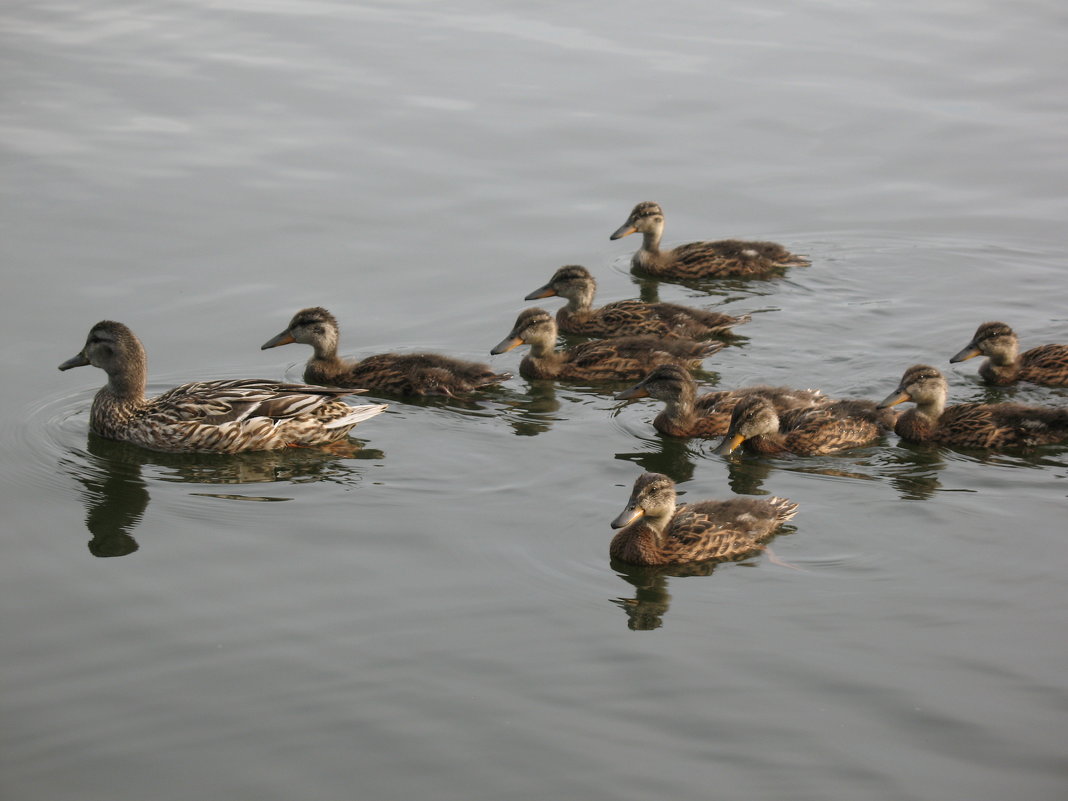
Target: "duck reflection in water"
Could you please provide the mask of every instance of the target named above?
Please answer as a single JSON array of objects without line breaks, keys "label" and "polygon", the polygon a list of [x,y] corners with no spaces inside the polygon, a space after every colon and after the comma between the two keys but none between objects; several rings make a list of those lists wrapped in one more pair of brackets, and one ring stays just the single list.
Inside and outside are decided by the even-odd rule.
[{"label": "duck reflection in water", "polygon": [[635,588],[634,598],[616,598],[611,601],[626,613],[628,629],[636,631],[654,630],[663,626],[663,619],[670,607],[671,597],[668,591],[668,577],[701,576],[710,576],[717,566],[718,562],[706,562],[683,565],[655,566],[632,565],[617,559],[611,559],[611,568],[624,580]]},{"label": "duck reflection in water", "polygon": [[[139,550],[139,546],[132,533],[142,521],[150,501],[150,493],[142,471],[145,466],[158,468],[157,477],[159,481],[189,484],[232,485],[286,481],[300,483],[319,480],[352,485],[362,480],[361,471],[346,460],[353,459],[382,459],[385,454],[379,450],[362,448],[358,440],[348,440],[344,454],[336,447],[329,450],[300,448],[229,455],[169,453],[150,451],[128,443],[106,439],[90,432],[85,452],[76,452],[60,461],[60,467],[83,485],[82,497],[86,508],[86,526],[91,536],[88,547],[91,554],[100,558],[124,556]],[[291,498],[276,496],[201,492],[195,494],[251,501],[285,501]]]}]

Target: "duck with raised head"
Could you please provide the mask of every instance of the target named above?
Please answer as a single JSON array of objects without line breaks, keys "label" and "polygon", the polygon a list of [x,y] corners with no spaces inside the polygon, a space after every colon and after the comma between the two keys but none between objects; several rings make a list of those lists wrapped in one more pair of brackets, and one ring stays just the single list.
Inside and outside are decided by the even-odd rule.
[{"label": "duck with raised head", "polygon": [[94,324],[80,353],[58,366],[60,370],[89,365],[104,369],[109,382],[95,395],[90,411],[90,429],[101,437],[129,442],[156,451],[230,453],[275,449],[291,446],[323,446],[342,440],[359,423],[386,410],[386,404],[350,405],[339,399],[353,391],[257,379],[215,380],[180,385],[154,398],[146,399],[147,361],[143,345],[126,325],[109,320]]},{"label": "duck with raised head", "polygon": [[795,516],[799,505],[787,499],[775,496],[764,498],[737,497],[721,501],[709,500],[677,505],[675,484],[668,476],[657,473],[643,473],[636,481],[626,507],[610,525],[621,530],[611,540],[610,553],[613,558],[632,564],[661,565],[713,560],[732,561],[750,556],[762,550],[780,525]]},{"label": "duck with raised head", "polygon": [[895,416],[893,412],[878,409],[873,402],[862,400],[837,400],[817,407],[793,409],[780,414],[768,399],[759,395],[753,395],[739,401],[733,409],[728,429],[716,452],[726,455],[743,445],[751,453],[766,455],[794,454],[803,456],[829,454],[871,444],[893,427]]},{"label": "duck with raised head", "polygon": [[569,303],[557,311],[556,318],[559,330],[565,333],[595,337],[637,336],[643,335],[680,337],[698,340],[713,336],[730,334],[732,326],[747,322],[751,319],[749,315],[731,315],[669,303],[649,303],[639,300],[623,300],[610,303],[595,310],[592,305],[596,289],[596,281],[586,268],[578,265],[567,265],[558,269],[548,283],[527,295],[525,301],[557,296],[565,298]]},{"label": "duck with raised head", "polygon": [[915,365],[906,370],[897,388],[878,405],[882,408],[888,408],[903,402],[913,402],[916,406],[900,415],[895,426],[896,433],[904,440],[918,443],[929,442],[960,447],[993,449],[1009,447],[1025,447],[1068,442],[1068,409],[1005,403],[992,404],[966,403],[947,406],[948,382],[937,369],[928,365]]},{"label": "duck with raised head", "polygon": [[984,323],[979,326],[971,342],[950,359],[950,363],[958,363],[982,355],[987,357],[979,369],[979,374],[986,383],[999,386],[1009,385],[1021,381],[1050,386],[1068,386],[1068,345],[1054,344],[1037,346],[1020,354],[1018,337],[1011,327],[1004,323],[994,321]]},{"label": "duck with raised head", "polygon": [[615,240],[636,232],[643,235],[642,247],[632,256],[632,267],[653,277],[683,280],[722,277],[767,277],[793,266],[806,266],[810,263],[806,258],[792,253],[778,243],[761,241],[724,240],[695,242],[681,245],[669,250],[660,251],[660,243],[664,226],[664,215],[658,203],[646,201],[635,206],[626,222],[609,237]]},{"label": "duck with raised head", "polygon": [[653,419],[653,426],[662,434],[669,436],[710,438],[723,436],[727,432],[733,410],[738,403],[747,397],[758,395],[769,400],[779,413],[798,408],[810,408],[831,403],[819,390],[757,385],[733,390],[714,391],[697,396],[697,383],[689,373],[675,365],[667,364],[656,368],[637,384],[615,395],[616,400],[628,400],[651,397],[664,402],[666,407]]},{"label": "duck with raised head", "polygon": [[261,350],[293,343],[311,345],[314,353],[305,366],[304,379],[310,383],[341,387],[372,389],[395,395],[443,395],[452,397],[475,391],[511,378],[511,373],[495,373],[487,364],[457,359],[433,353],[389,353],[373,355],[358,361],[346,361],[338,357],[339,327],[335,317],[323,307],[301,309],[290,321],[286,329],[262,345]]},{"label": "duck with raised head", "polygon": [[622,381],[638,379],[660,364],[674,363],[684,367],[699,367],[703,359],[723,348],[722,342],[698,342],[681,338],[627,337],[587,341],[563,350],[556,350],[558,331],[556,322],[546,310],[534,308],[522,311],[509,335],[491,350],[491,354],[500,354],[525,344],[532,349],[521,361],[519,371],[526,379],[559,379],[583,382]]}]

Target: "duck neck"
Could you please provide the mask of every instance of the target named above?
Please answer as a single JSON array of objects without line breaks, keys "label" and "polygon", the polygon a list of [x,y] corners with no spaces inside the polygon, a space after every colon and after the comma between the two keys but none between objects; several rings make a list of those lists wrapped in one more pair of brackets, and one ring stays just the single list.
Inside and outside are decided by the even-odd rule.
[{"label": "duck neck", "polygon": [[652,225],[650,229],[643,232],[643,239],[642,250],[651,254],[658,254],[661,252],[659,247],[663,231],[663,222]]},{"label": "duck neck", "polygon": [[136,406],[144,403],[147,380],[147,361],[143,349],[122,362],[120,366],[113,370],[108,372],[108,383],[102,391],[111,396],[116,402]]},{"label": "duck neck", "polygon": [[938,421],[944,412],[946,404],[946,392],[939,392],[921,401],[916,402],[915,410],[916,414],[930,421],[932,424]]}]

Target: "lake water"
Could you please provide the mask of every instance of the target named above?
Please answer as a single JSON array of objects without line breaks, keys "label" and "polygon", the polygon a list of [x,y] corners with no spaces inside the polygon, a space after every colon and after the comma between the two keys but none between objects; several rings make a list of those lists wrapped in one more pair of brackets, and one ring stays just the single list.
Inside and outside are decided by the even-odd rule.
[{"label": "lake water", "polygon": [[[324,305],[340,317],[345,354],[432,349],[515,371],[523,351],[488,357],[532,292],[561,264],[582,263],[599,279],[599,302],[644,295],[754,316],[735,343],[708,361],[704,383],[814,385],[835,396],[882,399],[916,361],[942,368],[953,398],[1066,404],[1068,391],[1024,386],[991,392],[976,381],[977,362],[947,364],[984,319],[1010,322],[1026,346],[1067,341],[1068,13],[1058,2],[709,2],[500,4],[309,0],[41,3],[8,4],[3,16],[3,319],[0,429],[3,519],[0,795],[6,800],[76,798],[83,801],[521,799],[1051,800],[1068,793],[1068,639],[1065,635],[1068,450],[986,455],[886,443],[839,456],[807,459],[718,458],[708,442],[664,441],[650,426],[657,403],[618,404],[603,390],[513,380],[476,403],[400,403],[358,429],[358,454],[282,453],[224,457],[162,456],[87,436],[88,403],[105,378],[97,369],[57,372],[98,319],[121,319],[142,337],[149,355],[151,392],[194,378],[299,376],[307,347],[258,350],[301,306]],[[687,500],[768,493],[795,499],[801,511],[772,545],[777,555],[700,571],[648,572],[609,563],[610,523],[643,469],[672,474]],[[628,273],[636,238],[607,240],[640,200],[663,204],[668,244],[729,236],[776,239],[813,262],[772,281],[642,285]]]}]

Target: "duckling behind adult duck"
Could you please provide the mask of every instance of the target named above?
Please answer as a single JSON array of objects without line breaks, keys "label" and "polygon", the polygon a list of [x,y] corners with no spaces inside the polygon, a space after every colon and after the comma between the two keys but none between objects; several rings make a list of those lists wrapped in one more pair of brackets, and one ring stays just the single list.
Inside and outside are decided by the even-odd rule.
[{"label": "duckling behind adult duck", "polygon": [[351,406],[338,399],[352,391],[256,379],[207,381],[180,385],[153,399],[146,399],[147,361],[143,345],[125,324],[104,320],[92,327],[82,351],[59,366],[60,371],[90,364],[108,372],[108,382],[96,395],[91,406],[90,429],[104,438],[126,441],[157,451],[230,453],[276,449],[292,445],[311,446],[325,445],[343,439],[356,424],[386,410],[386,404]]},{"label": "duckling behind adult duck", "polygon": [[696,242],[680,245],[670,250],[661,251],[659,247],[664,225],[664,213],[656,202],[642,202],[635,207],[625,223],[611,235],[610,239],[615,240],[636,232],[643,233],[643,246],[632,256],[632,267],[657,278],[694,279],[717,277],[765,277],[792,266],[807,266],[810,262],[803,257],[793,254],[777,243],[760,241],[725,240]]},{"label": "duckling behind adult duck", "polygon": [[559,379],[586,382],[634,380],[660,364],[667,363],[697,367],[703,359],[721,349],[724,344],[719,342],[698,343],[688,339],[647,337],[623,337],[606,340],[592,340],[564,350],[556,350],[557,326],[552,316],[543,309],[533,308],[522,311],[509,335],[491,350],[492,354],[504,353],[523,344],[531,345],[531,352],[521,360],[520,374],[529,379]]},{"label": "duckling behind adult duck", "polygon": [[756,498],[738,497],[723,501],[703,501],[677,506],[675,484],[669,477],[658,473],[644,473],[636,481],[627,506],[610,525],[622,529],[610,542],[611,557],[633,564],[658,565],[711,560],[736,560],[759,552],[781,524],[795,516],[799,505],[782,497]]},{"label": "duckling behind adult duck", "polygon": [[615,396],[617,400],[628,400],[645,397],[652,397],[665,402],[666,408],[653,419],[653,426],[662,434],[678,437],[702,437],[707,438],[723,436],[728,429],[733,409],[743,399],[755,395],[767,398],[779,413],[798,408],[810,408],[831,403],[819,390],[806,389],[800,390],[783,387],[755,386],[712,392],[697,396],[697,384],[689,373],[675,365],[667,364],[656,368],[639,383]]},{"label": "duckling behind adult duck", "polygon": [[506,380],[512,376],[508,373],[495,373],[488,365],[430,353],[390,353],[374,355],[358,361],[344,361],[338,357],[339,329],[335,317],[323,307],[302,309],[292,318],[286,329],[260,347],[266,349],[296,342],[312,346],[314,351],[305,368],[304,379],[311,383],[342,387],[355,387],[378,390],[395,395],[438,395],[455,396]]},{"label": "duckling behind adult duck", "polygon": [[1009,326],[1001,322],[986,322],[979,326],[971,342],[950,359],[950,363],[957,363],[982,355],[988,356],[978,371],[980,375],[987,384],[1003,386],[1022,381],[1049,386],[1068,386],[1068,345],[1058,344],[1043,345],[1028,350],[1020,355],[1018,337]]},{"label": "duckling behind adult duck", "polygon": [[927,365],[915,365],[904,372],[898,387],[879,404],[884,409],[909,400],[917,405],[899,416],[894,430],[901,438],[911,442],[930,442],[961,447],[994,449],[1008,447],[1023,447],[1068,442],[1068,409],[1032,406],[1010,403],[996,404],[968,403],[946,406],[948,385],[943,375],[934,367]]},{"label": "duckling behind adult duck", "polygon": [[735,316],[668,303],[649,303],[638,300],[620,300],[593,310],[592,305],[596,289],[596,280],[583,266],[569,265],[558,269],[547,284],[527,295],[524,300],[531,300],[559,296],[568,300],[568,304],[557,311],[556,318],[560,330],[566,333],[596,337],[609,337],[642,335],[683,337],[695,340],[730,333],[731,326],[747,322],[751,319],[749,315]]},{"label": "duckling behind adult duck", "polygon": [[861,400],[838,400],[818,407],[793,409],[780,415],[768,399],[758,394],[740,400],[733,409],[729,426],[723,441],[717,449],[717,453],[728,454],[744,443],[748,451],[768,455],[791,453],[798,455],[817,455],[833,453],[870,444],[893,426],[895,414],[877,408],[873,402]]}]

